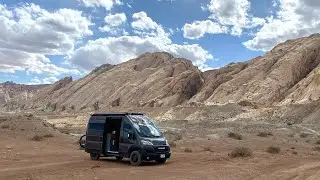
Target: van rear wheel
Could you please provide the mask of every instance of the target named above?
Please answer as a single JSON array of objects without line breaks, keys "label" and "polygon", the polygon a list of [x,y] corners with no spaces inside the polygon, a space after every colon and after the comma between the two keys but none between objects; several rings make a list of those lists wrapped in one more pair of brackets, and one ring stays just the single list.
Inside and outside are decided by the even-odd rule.
[{"label": "van rear wheel", "polygon": [[130,161],[131,165],[136,166],[138,166],[142,164],[142,157],[140,152],[138,151],[133,151],[132,153],[131,151],[130,157]]},{"label": "van rear wheel", "polygon": [[100,156],[100,154],[96,153],[90,153],[90,159],[93,160],[98,160]]}]

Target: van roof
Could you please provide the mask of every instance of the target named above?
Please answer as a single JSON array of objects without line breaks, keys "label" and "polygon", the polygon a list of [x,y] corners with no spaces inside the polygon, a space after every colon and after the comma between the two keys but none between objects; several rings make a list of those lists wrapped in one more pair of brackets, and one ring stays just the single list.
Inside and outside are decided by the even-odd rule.
[{"label": "van roof", "polygon": [[114,112],[110,113],[95,113],[90,116],[115,116],[120,115],[118,116],[133,115],[145,115],[142,113],[136,113],[122,112]]}]

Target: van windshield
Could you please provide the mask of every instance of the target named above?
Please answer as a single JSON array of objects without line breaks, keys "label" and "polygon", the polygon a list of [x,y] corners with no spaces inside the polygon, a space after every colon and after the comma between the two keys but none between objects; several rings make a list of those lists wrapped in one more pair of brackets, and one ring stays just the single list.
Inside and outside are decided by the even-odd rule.
[{"label": "van windshield", "polygon": [[133,123],[134,127],[137,131],[140,136],[143,137],[151,137],[149,138],[158,137],[162,137],[162,133],[161,132],[151,119],[149,117],[141,115],[130,115],[130,117]]}]

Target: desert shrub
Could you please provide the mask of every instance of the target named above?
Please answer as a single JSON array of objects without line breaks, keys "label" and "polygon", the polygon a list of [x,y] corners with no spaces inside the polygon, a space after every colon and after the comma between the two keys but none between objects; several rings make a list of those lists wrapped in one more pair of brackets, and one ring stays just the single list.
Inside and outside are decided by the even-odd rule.
[{"label": "desert shrub", "polygon": [[242,140],[242,135],[238,134],[239,133],[230,132],[229,134],[228,132],[228,137],[231,138],[239,140]]},{"label": "desert shrub", "polygon": [[253,154],[252,150],[250,148],[244,147],[240,147],[233,149],[229,155],[230,157],[234,158],[247,157],[251,157]]},{"label": "desert shrub", "polygon": [[167,139],[173,141],[177,141],[182,139],[182,135],[178,132],[176,132],[168,130],[169,131],[165,131],[164,134]]},{"label": "desert shrub", "polygon": [[41,141],[45,138],[44,137],[39,135],[36,135],[32,137],[31,140],[36,141]]},{"label": "desert shrub", "polygon": [[301,133],[300,136],[302,138],[306,138],[311,134],[305,133]]},{"label": "desert shrub", "polygon": [[261,132],[257,134],[257,136],[262,137],[274,136],[273,135],[271,132]]},{"label": "desert shrub", "polygon": [[203,151],[204,150],[205,151],[212,152],[214,151],[210,148],[212,147],[206,146],[208,147],[204,147]]},{"label": "desert shrub", "polygon": [[299,153],[296,151],[292,151],[293,154],[297,155]]},{"label": "desert shrub", "polygon": [[73,104],[70,108],[71,108],[72,111],[73,109],[74,111],[75,107]]},{"label": "desert shrub", "polygon": [[3,129],[8,129],[10,126],[7,124],[5,124],[0,127]]},{"label": "desert shrub", "polygon": [[295,149],[295,147],[291,147],[291,149]]},{"label": "desert shrub", "polygon": [[315,144],[320,145],[320,139],[318,139]]},{"label": "desert shrub", "polygon": [[170,141],[168,142],[171,148],[175,148],[177,146],[175,142],[174,141]]},{"label": "desert shrub", "polygon": [[280,153],[280,147],[273,146],[269,146],[271,147],[268,147],[267,152],[272,154],[276,154]]},{"label": "desert shrub", "polygon": [[292,134],[288,134],[288,137],[294,137],[294,133],[290,133]]},{"label": "desert shrub", "polygon": [[95,102],[93,105],[93,107],[95,111],[99,110],[99,102]]},{"label": "desert shrub", "polygon": [[34,117],[33,114],[30,113],[28,114],[23,115],[30,118]]},{"label": "desert shrub", "polygon": [[313,150],[316,151],[320,152],[320,146],[316,146],[318,147],[314,147]]},{"label": "desert shrub", "polygon": [[241,106],[248,107],[257,108],[257,105],[252,102],[251,102],[247,100],[243,100],[237,103]]},{"label": "desert shrub", "polygon": [[43,135],[44,138],[49,138],[54,137],[54,135],[50,133]]},{"label": "desert shrub", "polygon": [[62,106],[61,111],[65,111],[66,109],[66,107],[64,106]]},{"label": "desert shrub", "polygon": [[88,108],[85,106],[83,106],[79,109],[82,110]]},{"label": "desert shrub", "polygon": [[185,148],[184,151],[185,152],[189,153],[193,152],[191,148]]}]

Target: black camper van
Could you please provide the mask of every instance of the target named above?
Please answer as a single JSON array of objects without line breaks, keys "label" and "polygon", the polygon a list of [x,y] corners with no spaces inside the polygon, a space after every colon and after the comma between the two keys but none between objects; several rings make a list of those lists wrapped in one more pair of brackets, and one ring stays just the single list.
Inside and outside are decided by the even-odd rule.
[{"label": "black camper van", "polygon": [[129,158],[132,165],[138,166],[144,161],[150,161],[154,160],[159,163],[165,163],[168,158],[170,158],[171,153],[169,144],[160,130],[150,118],[140,113],[96,113],[91,116],[88,122],[86,134],[80,140],[80,146],[84,148],[86,153],[90,153],[91,160],[97,160],[101,157],[107,157],[114,156],[118,160],[122,160],[122,158]]}]

